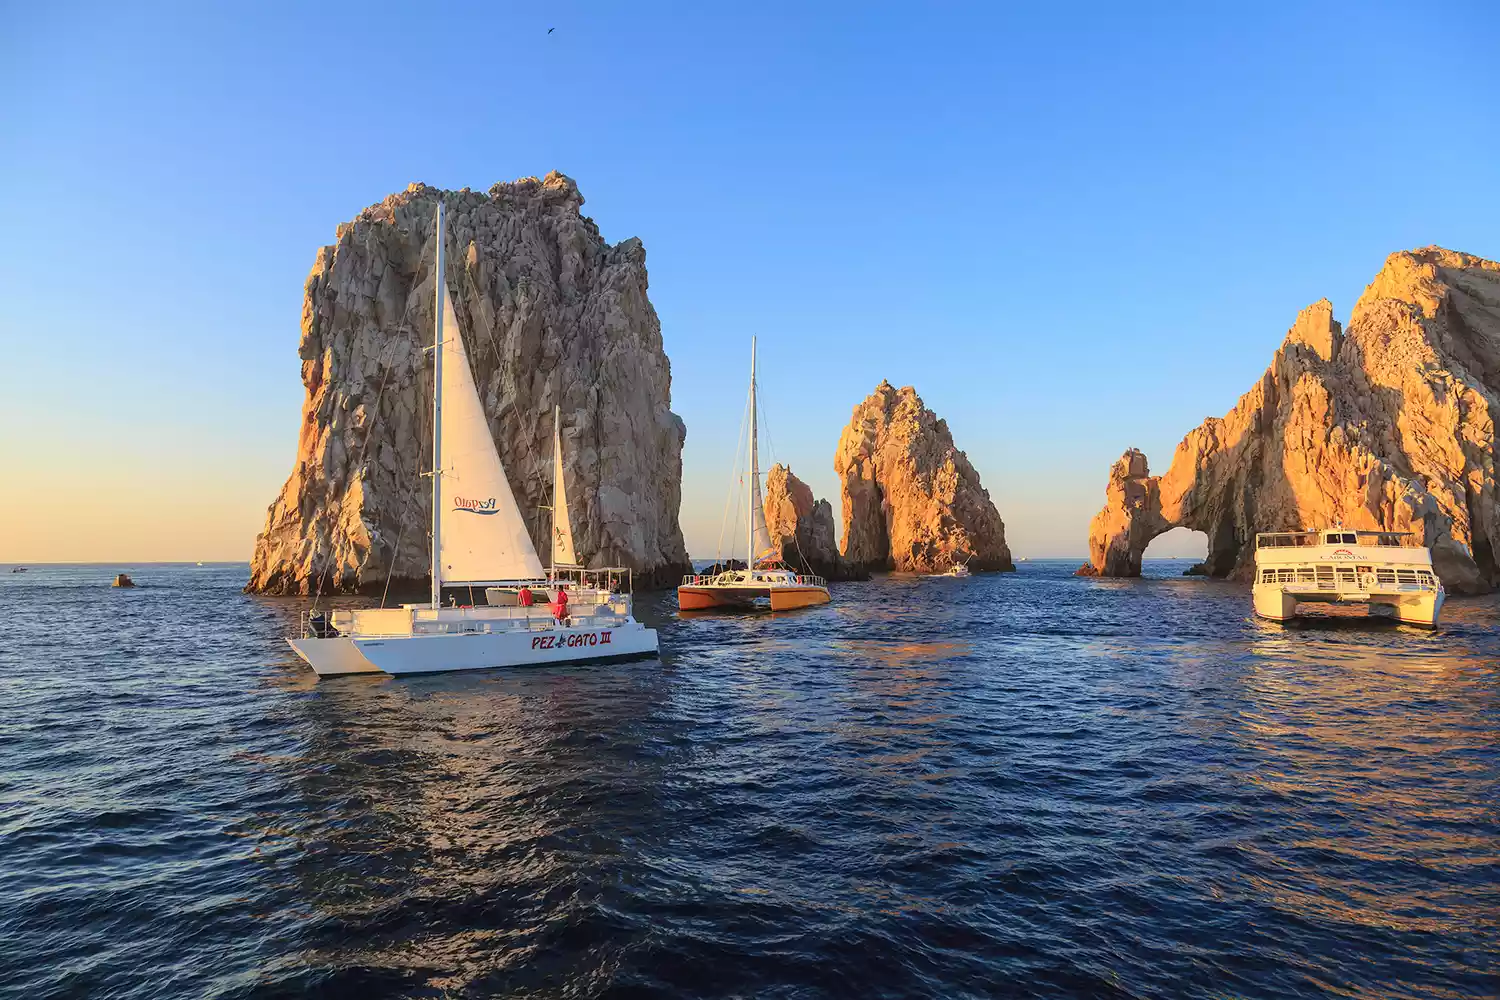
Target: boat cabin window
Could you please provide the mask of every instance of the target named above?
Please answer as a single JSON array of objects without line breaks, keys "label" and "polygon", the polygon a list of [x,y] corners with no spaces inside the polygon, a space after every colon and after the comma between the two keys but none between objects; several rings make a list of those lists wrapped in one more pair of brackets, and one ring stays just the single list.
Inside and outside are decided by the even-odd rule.
[{"label": "boat cabin window", "polygon": [[1342,533],[1329,533],[1326,537],[1326,544],[1334,545],[1343,544],[1357,544],[1358,539],[1356,533],[1352,532],[1346,532]]},{"label": "boat cabin window", "polygon": [[1256,543],[1258,548],[1272,548],[1313,546],[1320,543],[1319,536],[1315,533],[1270,533],[1258,535]]}]

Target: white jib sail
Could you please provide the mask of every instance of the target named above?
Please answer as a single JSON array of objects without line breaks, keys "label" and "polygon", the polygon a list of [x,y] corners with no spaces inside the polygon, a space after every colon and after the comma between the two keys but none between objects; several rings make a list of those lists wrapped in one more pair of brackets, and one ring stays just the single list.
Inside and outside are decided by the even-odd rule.
[{"label": "white jib sail", "polygon": [[562,444],[560,430],[560,407],[554,407],[554,483],[552,561],[555,566],[573,566],[578,565],[571,527],[565,487]]},{"label": "white jib sail", "polygon": [[752,472],[753,482],[752,492],[753,518],[753,527],[752,531],[754,552],[752,566],[773,555],[773,548],[770,538],[764,511],[764,505],[757,466]]},{"label": "white jib sail", "polygon": [[505,474],[478,395],[450,297],[443,288],[441,456],[442,460],[439,553],[441,579],[445,583],[540,579],[544,572]]}]

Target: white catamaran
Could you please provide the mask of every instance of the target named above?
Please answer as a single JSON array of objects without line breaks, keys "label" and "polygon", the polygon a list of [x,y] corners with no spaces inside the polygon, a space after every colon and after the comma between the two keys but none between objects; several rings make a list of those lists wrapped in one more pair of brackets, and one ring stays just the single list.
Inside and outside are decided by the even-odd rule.
[{"label": "white catamaran", "polygon": [[1304,605],[1364,605],[1369,613],[1383,607],[1402,623],[1436,628],[1445,598],[1445,590],[1434,570],[1430,551],[1416,536],[1404,532],[1346,529],[1336,525],[1331,529],[1262,533],[1256,535],[1255,563],[1256,573],[1251,593],[1255,612],[1263,618],[1285,622],[1301,616]]},{"label": "white catamaran", "polygon": [[[511,490],[482,408],[444,276],[444,209],[439,202],[436,225],[434,374],[433,501],[430,602],[397,607],[308,614],[300,637],[288,640],[294,651],[320,675],[381,672],[403,674],[645,657],[658,653],[657,633],[633,618],[629,569],[586,570],[577,565],[564,489],[559,411],[554,409],[554,485],[551,574],[544,571]],[[442,605],[443,587],[483,591],[487,604],[475,606]],[[561,588],[567,589],[567,605],[526,605],[525,591],[554,602]]]}]

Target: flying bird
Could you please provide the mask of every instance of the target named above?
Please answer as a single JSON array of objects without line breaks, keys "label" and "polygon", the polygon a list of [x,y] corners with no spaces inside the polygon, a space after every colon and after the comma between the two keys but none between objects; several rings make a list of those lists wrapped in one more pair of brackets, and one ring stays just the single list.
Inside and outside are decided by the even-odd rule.
[{"label": "flying bird", "polygon": [[550,34],[549,35],[555,31],[555,27],[549,27],[547,34]]}]

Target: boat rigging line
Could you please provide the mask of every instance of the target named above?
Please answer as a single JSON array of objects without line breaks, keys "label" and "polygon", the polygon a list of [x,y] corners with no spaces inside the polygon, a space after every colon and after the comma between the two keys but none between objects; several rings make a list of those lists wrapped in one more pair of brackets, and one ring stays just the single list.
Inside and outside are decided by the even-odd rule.
[{"label": "boat rigging line", "polygon": [[736,488],[736,481],[743,482],[743,477],[739,472],[741,459],[745,449],[749,419],[749,395],[743,410],[736,450],[731,467],[729,479],[729,488],[726,495],[725,510],[716,547],[715,561],[722,568],[725,564],[723,549],[724,534],[730,521],[731,507],[736,521],[739,513],[739,492]]},{"label": "boat rigging line", "polygon": [[[409,338],[412,331],[408,321],[409,313],[403,317],[401,326],[377,356],[377,363],[390,350],[390,357],[382,366],[382,378],[371,408],[366,409],[365,437],[360,447],[358,462],[346,462],[346,469],[360,468],[359,475],[364,475],[362,464],[367,455],[369,444],[375,424],[379,418],[381,405],[394,363],[395,353],[394,348],[400,341],[401,334]],[[313,608],[318,605],[332,565],[332,552],[325,553],[324,563],[314,597]],[[372,543],[358,569],[364,568],[374,551]]]}]

